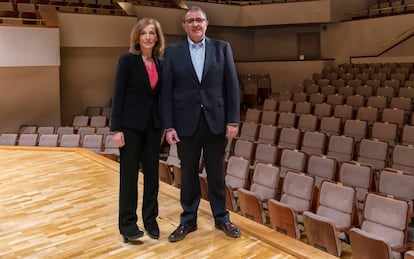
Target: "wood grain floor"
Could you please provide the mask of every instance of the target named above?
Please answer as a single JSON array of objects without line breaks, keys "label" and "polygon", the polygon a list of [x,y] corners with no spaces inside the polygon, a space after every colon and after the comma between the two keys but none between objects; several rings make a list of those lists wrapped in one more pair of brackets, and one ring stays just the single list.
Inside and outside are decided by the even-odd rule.
[{"label": "wood grain floor", "polygon": [[[159,206],[160,210],[158,221],[161,231],[161,240],[154,240],[145,235],[138,244],[124,244],[118,232],[117,225],[118,197],[118,163],[83,149],[26,147],[0,147],[0,258],[176,258],[335,258],[299,241],[286,237],[267,227],[232,213],[230,218],[242,229],[242,236],[238,239],[227,238],[222,232],[215,229],[208,202],[202,201],[200,205],[197,231],[188,235],[185,240],[175,243],[168,242],[167,236],[178,226],[181,209],[179,203],[179,189],[160,182]],[[140,199],[142,189],[140,184]],[[144,226],[140,220],[139,225]]]}]

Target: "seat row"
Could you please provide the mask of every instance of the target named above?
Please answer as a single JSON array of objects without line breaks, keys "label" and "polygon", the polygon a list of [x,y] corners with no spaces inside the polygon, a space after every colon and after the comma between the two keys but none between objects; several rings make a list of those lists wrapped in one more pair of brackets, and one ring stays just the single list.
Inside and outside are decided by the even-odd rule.
[{"label": "seat row", "polygon": [[[364,225],[367,218],[366,208],[372,206],[371,197],[375,198],[377,203],[387,197],[385,202],[389,207],[391,200],[398,200],[401,207],[392,207],[397,211],[381,208],[379,213],[388,213],[392,215],[393,223],[403,227],[397,231],[404,234],[404,238],[397,239],[399,244],[406,245],[408,233],[408,215],[412,215],[412,207],[410,207],[414,198],[414,176],[390,169],[381,170],[379,178],[379,191],[388,196],[371,193],[376,188],[373,184],[373,172],[370,166],[362,163],[354,162],[344,162],[338,166],[334,160],[320,156],[310,156],[305,169],[301,171],[284,167],[289,164],[294,164],[300,154],[286,148],[282,153],[283,158],[280,167],[268,164],[256,163],[250,186],[246,180],[249,173],[249,162],[242,158],[230,157],[227,169],[226,182],[228,186],[228,208],[238,211],[243,215],[265,225],[269,219],[272,227],[277,231],[298,239],[301,237],[300,224],[304,225],[305,232],[310,244],[336,256],[340,256],[341,252],[340,239],[349,242],[348,237],[352,227],[360,227],[352,231],[364,230],[370,232]],[[379,217],[378,225],[389,226],[389,218]],[[394,235],[389,235],[386,240],[395,242]],[[381,229],[375,229],[374,234],[386,234],[377,231]],[[290,154],[296,155],[288,158]],[[402,189],[406,190],[403,195]],[[339,177],[333,176],[337,173]],[[330,178],[326,177],[327,172]],[[408,250],[408,246],[404,251]]]},{"label": "seat row", "polygon": [[112,134],[88,134],[80,135],[82,134],[64,133],[61,134],[57,133],[45,133],[41,134],[35,133],[24,133],[20,134],[14,133],[2,133],[0,136],[0,145],[16,146],[31,146],[54,147],[81,147],[86,148],[92,151],[97,153],[101,153],[101,152],[110,154],[119,155],[119,150],[114,144],[112,140]]}]

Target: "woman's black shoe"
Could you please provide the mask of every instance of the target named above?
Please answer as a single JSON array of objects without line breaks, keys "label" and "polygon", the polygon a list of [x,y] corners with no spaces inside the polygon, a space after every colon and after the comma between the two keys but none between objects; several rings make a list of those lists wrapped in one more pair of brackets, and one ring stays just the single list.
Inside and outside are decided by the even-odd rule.
[{"label": "woman's black shoe", "polygon": [[142,237],[144,233],[142,232],[144,231],[138,230],[137,233],[136,233],[132,235],[123,235],[123,242],[125,243],[132,242],[136,241]]},{"label": "woman's black shoe", "polygon": [[147,233],[151,238],[155,239],[159,239],[160,236],[160,232],[157,222],[155,222],[150,224],[145,228],[147,232]]}]

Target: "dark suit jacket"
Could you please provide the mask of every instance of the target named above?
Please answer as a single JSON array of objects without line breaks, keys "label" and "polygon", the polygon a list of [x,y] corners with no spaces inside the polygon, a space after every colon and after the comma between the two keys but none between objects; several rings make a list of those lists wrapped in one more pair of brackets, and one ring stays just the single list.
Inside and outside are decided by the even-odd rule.
[{"label": "dark suit jacket", "polygon": [[162,125],[163,129],[174,128],[180,136],[190,136],[195,132],[202,107],[203,106],[205,116],[210,129],[213,133],[218,134],[225,133],[226,123],[240,123],[240,101],[239,86],[231,48],[229,43],[224,41],[206,38],[205,43],[205,62],[201,83],[198,79],[192,63],[187,39],[167,48],[165,53],[163,65],[163,85],[161,93],[161,103]]},{"label": "dark suit jacket", "polygon": [[161,86],[162,74],[161,63],[156,59],[156,67],[158,72],[159,78],[158,82],[152,91],[148,75],[143,61],[141,55],[135,55],[130,53],[126,53],[120,56],[116,72],[115,85],[112,102],[111,131],[119,131],[123,128],[142,130],[146,129],[148,124],[152,119],[156,128],[161,128],[161,121],[159,111],[159,94]]}]

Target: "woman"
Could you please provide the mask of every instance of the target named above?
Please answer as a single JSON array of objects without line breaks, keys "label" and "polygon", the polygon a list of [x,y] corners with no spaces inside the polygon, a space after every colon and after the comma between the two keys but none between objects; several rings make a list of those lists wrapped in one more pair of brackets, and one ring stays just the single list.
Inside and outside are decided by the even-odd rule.
[{"label": "woman", "polygon": [[144,177],[144,186],[142,208],[142,216],[145,229],[150,237],[155,239],[159,239],[159,229],[156,219],[158,215],[158,203],[157,199],[159,187],[158,165],[161,134],[159,107],[159,93],[161,85],[161,66],[160,59],[163,55],[165,44],[164,37],[159,23],[156,19],[142,18],[134,27],[131,32],[129,52],[120,56],[116,73],[114,94],[112,101],[111,129],[114,133],[113,138],[114,143],[120,148],[120,179],[119,202],[119,229],[125,243],[139,239],[144,234],[137,225],[137,215],[138,189],[137,184],[139,167],[141,163]]}]

